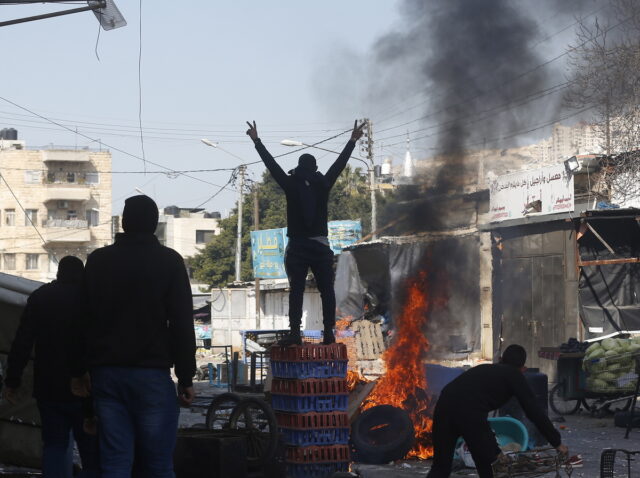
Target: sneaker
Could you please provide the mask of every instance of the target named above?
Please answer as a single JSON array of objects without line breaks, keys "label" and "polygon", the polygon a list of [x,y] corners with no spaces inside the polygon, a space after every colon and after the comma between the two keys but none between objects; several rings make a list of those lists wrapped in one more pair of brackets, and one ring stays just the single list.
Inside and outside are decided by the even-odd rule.
[{"label": "sneaker", "polygon": [[301,345],[302,343],[301,335],[299,330],[290,331],[290,332],[287,336],[280,340],[276,343],[280,346],[288,346]]},{"label": "sneaker", "polygon": [[325,345],[329,345],[335,343],[335,338],[334,334],[333,329],[325,329],[323,333],[323,342],[321,342]]}]

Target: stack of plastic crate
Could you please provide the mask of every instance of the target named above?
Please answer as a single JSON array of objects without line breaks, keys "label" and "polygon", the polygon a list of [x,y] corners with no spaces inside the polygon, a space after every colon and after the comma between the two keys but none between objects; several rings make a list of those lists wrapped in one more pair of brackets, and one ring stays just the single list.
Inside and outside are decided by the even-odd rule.
[{"label": "stack of plastic crate", "polygon": [[348,397],[346,375],[348,360],[345,344],[334,344],[328,345],[305,343],[300,346],[283,347],[272,346],[270,356],[273,379],[271,387],[272,406],[276,413],[279,429],[287,446],[286,455],[288,477],[295,478],[322,478],[329,477],[337,471],[347,471],[349,462],[349,420],[346,412]]}]

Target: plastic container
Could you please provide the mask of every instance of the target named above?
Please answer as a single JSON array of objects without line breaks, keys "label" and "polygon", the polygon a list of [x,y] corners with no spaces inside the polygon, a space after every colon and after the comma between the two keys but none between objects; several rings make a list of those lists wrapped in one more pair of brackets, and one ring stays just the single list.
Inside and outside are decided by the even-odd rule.
[{"label": "plastic container", "polygon": [[303,396],[281,395],[272,394],[272,408],[277,411],[298,413],[319,412],[346,411],[348,403],[348,395]]},{"label": "plastic container", "polygon": [[350,432],[350,428],[307,429],[301,429],[279,428],[280,433],[283,437],[285,443],[290,446],[304,447],[311,446],[347,445],[349,441]]},{"label": "plastic container", "polygon": [[286,361],[273,361],[272,359],[271,364],[272,373],[275,378],[300,379],[319,378],[328,378],[335,377],[342,378],[346,377],[348,360],[333,360],[306,362]]},{"label": "plastic container", "polygon": [[307,343],[301,345],[291,346],[281,346],[275,345],[270,348],[270,357],[271,361],[304,361],[308,362],[332,360],[348,360],[346,345],[341,343],[336,343],[328,345]]},{"label": "plastic container", "polygon": [[321,446],[299,447],[289,447],[286,451],[286,459],[287,463],[322,463],[347,462],[350,460],[349,446],[345,445],[336,445],[332,446]]},{"label": "plastic container", "polygon": [[[520,445],[520,451],[526,451],[529,446],[529,435],[527,429],[521,421],[511,417],[493,417],[488,418],[489,424],[495,434],[499,446],[501,447],[510,443],[516,443]],[[455,448],[458,450],[463,440],[461,436],[457,441]]]},{"label": "plastic container", "polygon": [[271,387],[271,393],[274,394],[308,396],[348,394],[348,390],[346,380],[342,378],[316,379],[296,380],[290,380],[278,378],[274,378]]}]

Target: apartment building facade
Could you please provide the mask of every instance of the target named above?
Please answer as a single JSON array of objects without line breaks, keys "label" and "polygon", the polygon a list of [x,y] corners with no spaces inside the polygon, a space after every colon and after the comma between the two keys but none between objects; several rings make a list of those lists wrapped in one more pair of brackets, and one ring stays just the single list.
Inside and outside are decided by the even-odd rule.
[{"label": "apartment building facade", "polygon": [[219,220],[221,216],[219,212],[208,212],[202,209],[183,208],[175,206],[169,206],[159,211],[159,222],[156,235],[162,244],[175,250],[185,258],[193,256],[200,252],[209,241],[216,235],[220,234]]},{"label": "apartment building facade", "polygon": [[85,149],[68,149],[52,147],[40,149],[28,149],[24,140],[18,140],[16,134],[14,139],[0,139],[0,254],[0,271],[34,280],[47,281],[55,278],[58,260],[67,255],[74,255],[85,261],[88,254],[95,249],[111,243],[111,213],[112,191],[111,152]]}]

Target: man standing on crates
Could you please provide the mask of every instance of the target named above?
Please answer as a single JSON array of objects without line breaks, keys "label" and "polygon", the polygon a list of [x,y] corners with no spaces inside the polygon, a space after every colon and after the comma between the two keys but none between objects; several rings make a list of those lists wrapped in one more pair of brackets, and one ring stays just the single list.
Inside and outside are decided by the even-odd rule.
[{"label": "man standing on crates", "polygon": [[334,291],[333,254],[328,242],[327,214],[329,194],[338,177],[345,167],[357,141],[362,137],[365,122],[358,126],[356,120],[350,139],[336,160],[325,174],[318,172],[315,157],[307,153],[299,157],[298,166],[287,174],[278,164],[262,143],[258,135],[255,120],[246,132],[253,141],[256,149],[265,165],[275,180],[284,191],[287,199],[287,227],[288,243],[285,255],[285,266],[290,285],[289,306],[290,335],[281,341],[279,345],[301,345],[300,332],[304,291],[307,273],[311,267],[322,300],[324,335],[323,344],[335,343],[334,333],[336,300]]}]

